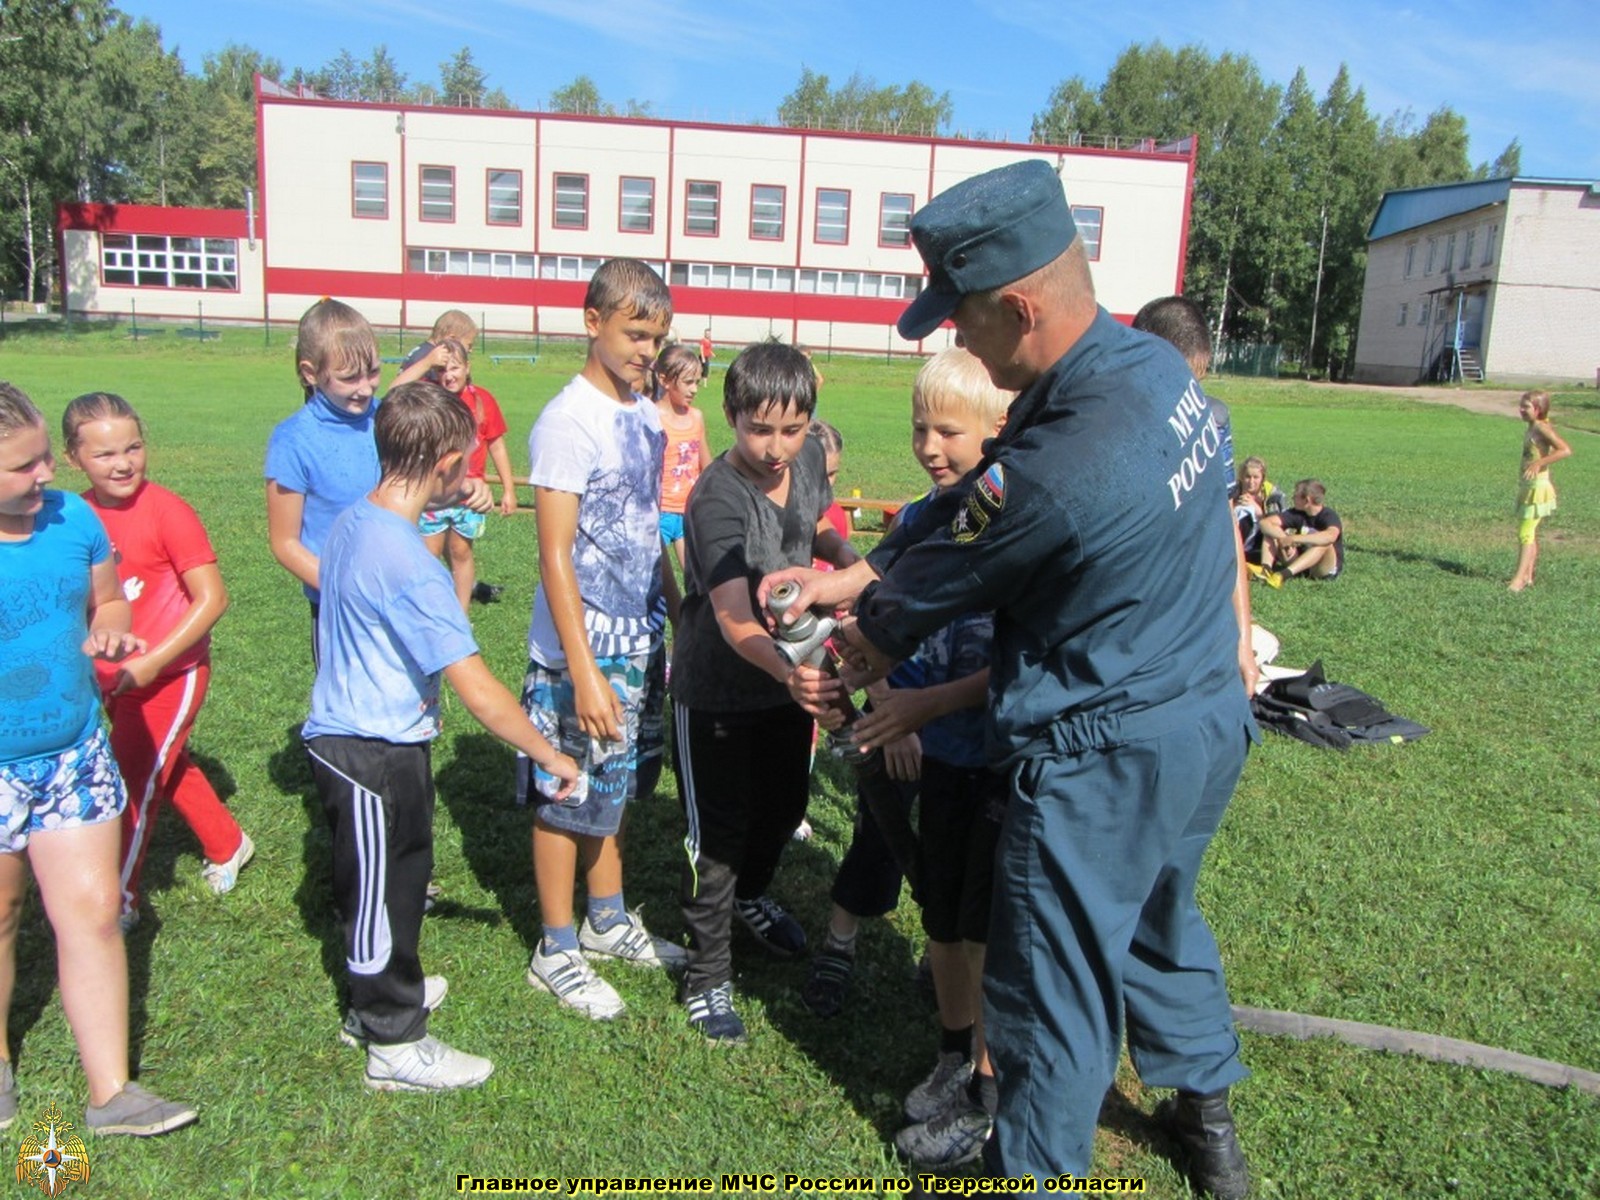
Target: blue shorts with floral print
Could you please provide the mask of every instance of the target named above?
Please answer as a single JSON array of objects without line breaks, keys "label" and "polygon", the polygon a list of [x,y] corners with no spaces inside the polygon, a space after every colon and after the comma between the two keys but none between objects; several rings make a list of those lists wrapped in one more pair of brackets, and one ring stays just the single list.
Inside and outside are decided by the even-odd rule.
[{"label": "blue shorts with floral print", "polygon": [[102,727],[68,749],[0,765],[0,854],[24,851],[33,833],[95,824],[119,818],[126,804],[127,796],[121,773],[111,752],[107,732]]}]

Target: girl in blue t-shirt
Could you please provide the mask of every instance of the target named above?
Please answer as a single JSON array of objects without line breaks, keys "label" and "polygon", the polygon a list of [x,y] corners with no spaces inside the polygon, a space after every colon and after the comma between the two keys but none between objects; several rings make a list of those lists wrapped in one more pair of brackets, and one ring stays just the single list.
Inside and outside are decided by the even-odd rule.
[{"label": "girl in blue t-shirt", "polygon": [[5,1026],[14,982],[16,940],[26,883],[23,853],[31,865],[55,936],[62,1003],[90,1086],[85,1125],[99,1134],[157,1135],[196,1120],[193,1107],[165,1101],[129,1082],[127,961],[119,923],[120,819],[127,796],[106,736],[91,659],[117,661],[146,649],[131,633],[131,608],[123,594],[104,527],[81,498],[46,487],[54,478],[54,460],[44,419],[26,395],[8,383],[0,383],[0,655],[0,696],[8,702],[0,719],[0,1128],[17,1114],[17,1092]]}]

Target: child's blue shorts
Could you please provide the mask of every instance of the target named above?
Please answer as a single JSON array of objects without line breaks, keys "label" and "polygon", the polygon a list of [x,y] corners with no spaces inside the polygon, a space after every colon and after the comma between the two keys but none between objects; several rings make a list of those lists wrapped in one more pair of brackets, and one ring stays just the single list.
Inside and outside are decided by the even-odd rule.
[{"label": "child's blue shorts", "polygon": [[553,784],[553,778],[529,764],[534,776],[527,795],[544,824],[573,834],[604,837],[619,832],[624,807],[636,791],[638,761],[661,753],[660,709],[664,699],[659,682],[652,679],[650,654],[598,658],[595,664],[622,702],[621,741],[603,744],[583,733],[576,716],[574,693],[570,671],[530,660],[520,700],[531,722],[552,745],[575,760],[584,773],[578,788],[563,800],[552,800],[543,789]]},{"label": "child's blue shorts", "polygon": [[24,851],[33,833],[97,824],[118,818],[126,805],[126,789],[103,726],[70,748],[0,765],[0,854]]},{"label": "child's blue shorts", "polygon": [[419,521],[420,532],[427,538],[453,528],[461,537],[475,541],[483,532],[485,525],[485,515],[462,506],[452,506],[436,509],[424,510]]},{"label": "child's blue shorts", "polygon": [[659,519],[659,526],[662,539],[668,546],[685,538],[683,513],[661,512]]}]

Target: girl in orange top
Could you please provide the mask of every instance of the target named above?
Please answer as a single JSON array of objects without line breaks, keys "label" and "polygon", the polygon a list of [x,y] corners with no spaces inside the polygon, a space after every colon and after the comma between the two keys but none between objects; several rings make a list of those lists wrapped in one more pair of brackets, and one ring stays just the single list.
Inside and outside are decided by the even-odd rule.
[{"label": "girl in orange top", "polygon": [[681,342],[663,349],[655,362],[656,402],[662,426],[667,436],[662,477],[660,528],[664,542],[674,549],[680,569],[683,565],[684,511],[691,490],[702,471],[712,462],[703,414],[693,406],[702,378],[701,360],[693,348]]}]

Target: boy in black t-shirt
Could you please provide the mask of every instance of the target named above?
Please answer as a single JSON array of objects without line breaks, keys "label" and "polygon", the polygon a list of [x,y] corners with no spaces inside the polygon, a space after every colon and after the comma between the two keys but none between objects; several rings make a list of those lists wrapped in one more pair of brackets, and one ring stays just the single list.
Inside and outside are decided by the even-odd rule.
[{"label": "boy in black t-shirt", "polygon": [[1324,504],[1325,488],[1317,479],[1305,479],[1295,484],[1291,509],[1279,515],[1265,517],[1261,522],[1261,537],[1272,543],[1275,556],[1282,565],[1268,576],[1268,582],[1275,586],[1297,576],[1331,580],[1341,574],[1344,562],[1342,524],[1337,513]]},{"label": "boy in black t-shirt", "polygon": [[764,575],[786,566],[809,566],[815,556],[845,567],[860,557],[824,517],[832,500],[821,445],[807,434],[815,404],[815,374],[805,357],[790,346],[762,344],[749,347],[728,367],[723,410],[736,440],[700,476],[685,512],[685,590],[674,648],[675,766],[688,822],[687,855],[680,892],[691,944],[683,992],[691,1024],[712,1042],[743,1042],[746,1031],[732,1004],[730,925],[735,913],[768,948],[786,955],[804,949],[799,923],[765,894],[789,835],[803,817],[808,793],[812,720],[794,700],[805,693],[809,668],[791,668],[758,615],[756,587]]}]

